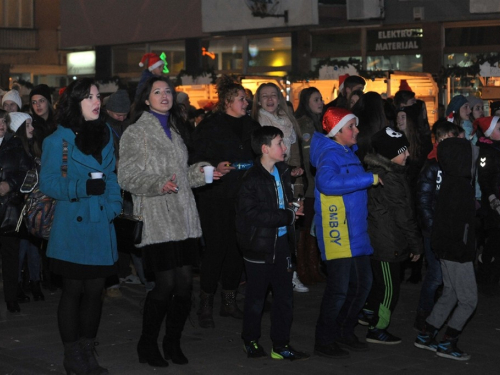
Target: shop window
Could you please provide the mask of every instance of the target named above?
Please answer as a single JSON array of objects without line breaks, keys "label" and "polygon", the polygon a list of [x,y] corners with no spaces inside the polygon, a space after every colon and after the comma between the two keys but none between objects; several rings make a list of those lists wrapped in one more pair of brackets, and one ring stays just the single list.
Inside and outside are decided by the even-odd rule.
[{"label": "shop window", "polygon": [[274,37],[272,38],[262,38],[249,40],[248,45],[248,67],[251,68],[261,67],[272,68],[286,67],[291,66],[291,37]]},{"label": "shop window", "polygon": [[202,41],[202,57],[203,67],[211,69],[228,71],[235,70],[241,72],[243,68],[243,52],[242,44],[243,46],[242,38],[214,38],[214,39]]},{"label": "shop window", "polygon": [[500,32],[500,26],[486,26],[484,27],[473,27],[451,28],[445,29],[445,47],[474,46],[497,45]]},{"label": "shop window", "polygon": [[386,71],[390,70],[394,71],[423,72],[422,57],[420,54],[412,54],[410,55],[400,55],[378,56],[367,56],[367,60],[366,69],[375,71],[379,70]]},{"label": "shop window", "polygon": [[351,33],[338,33],[318,34],[312,35],[312,54],[330,53],[334,53],[337,51],[361,51],[360,31],[356,31]]},{"label": "shop window", "polygon": [[[361,56],[350,56],[348,57],[337,57],[333,58],[333,60],[344,61],[349,61],[350,59],[359,61],[360,64],[361,62]],[[323,60],[326,60],[323,58],[311,58],[311,69],[313,72],[316,68],[320,68],[322,67],[317,67],[318,63]]]},{"label": "shop window", "polygon": [[169,71],[169,74],[176,74],[185,68],[185,41],[179,41],[175,42],[156,43],[150,45],[151,52],[155,53],[160,57],[164,52],[167,65],[166,66]]},{"label": "shop window", "polygon": [[33,0],[0,0],[0,27],[9,28],[34,28]]}]

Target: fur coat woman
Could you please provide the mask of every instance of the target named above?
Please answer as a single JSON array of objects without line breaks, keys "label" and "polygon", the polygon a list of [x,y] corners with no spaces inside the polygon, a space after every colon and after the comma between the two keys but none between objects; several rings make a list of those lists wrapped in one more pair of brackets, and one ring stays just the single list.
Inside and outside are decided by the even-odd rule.
[{"label": "fur coat woman", "polygon": [[[144,112],[135,124],[129,126],[121,137],[120,144],[120,166],[118,172],[118,180],[121,187],[132,194],[134,205],[134,214],[142,216],[144,224],[141,243],[136,247],[142,247],[152,244],[184,240],[188,238],[196,238],[201,236],[201,228],[192,189],[200,186],[205,185],[204,174],[200,172],[200,167],[211,164],[205,161],[188,166],[188,152],[181,136],[172,129],[170,140],[167,136],[160,123],[151,113]],[[162,193],[162,188],[174,175],[179,192],[170,194]]]}]

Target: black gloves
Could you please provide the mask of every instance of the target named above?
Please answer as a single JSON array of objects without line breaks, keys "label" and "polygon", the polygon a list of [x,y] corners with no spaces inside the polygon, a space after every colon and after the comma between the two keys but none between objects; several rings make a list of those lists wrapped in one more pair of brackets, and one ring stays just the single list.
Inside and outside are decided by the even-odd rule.
[{"label": "black gloves", "polygon": [[86,189],[87,195],[102,195],[105,191],[106,184],[104,180],[102,179],[88,179],[86,182]]}]

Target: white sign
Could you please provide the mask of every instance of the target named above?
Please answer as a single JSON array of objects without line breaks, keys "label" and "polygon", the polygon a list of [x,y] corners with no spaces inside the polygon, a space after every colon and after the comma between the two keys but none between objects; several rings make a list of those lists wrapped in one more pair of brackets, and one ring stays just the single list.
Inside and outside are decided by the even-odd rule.
[{"label": "white sign", "polygon": [[255,29],[273,28],[289,26],[317,25],[319,23],[318,8],[318,0],[201,0],[202,6],[202,31],[207,33],[225,31]]},{"label": "white sign", "polygon": [[485,77],[500,77],[500,69],[498,65],[498,61],[494,66],[492,66],[487,62],[483,63],[485,64],[480,65],[480,76]]},{"label": "white sign", "polygon": [[83,52],[67,53],[67,75],[91,75],[95,74],[95,63],[96,59],[95,55],[95,51],[87,51]]}]

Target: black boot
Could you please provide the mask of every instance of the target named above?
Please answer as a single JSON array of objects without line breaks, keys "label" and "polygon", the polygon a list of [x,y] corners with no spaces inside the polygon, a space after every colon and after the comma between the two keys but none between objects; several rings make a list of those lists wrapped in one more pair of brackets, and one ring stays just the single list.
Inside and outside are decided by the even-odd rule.
[{"label": "black boot", "polygon": [[171,301],[167,310],[166,325],[166,333],[163,340],[163,346],[164,356],[166,360],[171,359],[174,364],[187,364],[188,360],[181,350],[180,344],[180,340],[185,323],[191,311],[191,296],[174,296]]},{"label": "black boot", "polygon": [[25,294],[22,286],[22,282],[19,282],[18,284],[17,295],[16,297],[18,302],[21,303],[28,302],[30,301],[30,297]]},{"label": "black boot", "polygon": [[64,347],[64,358],[63,365],[67,375],[69,375],[73,373],[77,375],[86,374],[90,373],[89,365],[87,361],[82,347],[80,341],[76,341],[69,343],[63,343]]},{"label": "black boot", "polygon": [[222,290],[221,294],[222,302],[220,312],[220,316],[227,317],[232,317],[238,319],[243,319],[243,313],[238,307],[236,303],[236,290]]},{"label": "black boot", "polygon": [[31,289],[33,296],[34,301],[44,301],[45,299],[44,294],[42,293],[40,281],[39,280],[37,281],[30,281]]},{"label": "black boot", "polygon": [[214,295],[203,292],[205,291],[200,291],[200,304],[199,309],[197,313],[198,317],[199,325],[202,328],[214,328],[215,326],[213,318],[213,307]]},{"label": "black boot", "polygon": [[107,369],[100,366],[95,357],[97,353],[95,347],[96,345],[95,338],[91,339],[92,338],[81,338],[80,342],[89,367],[89,371],[94,375],[108,374],[109,372]]},{"label": "black boot", "polygon": [[147,363],[151,366],[156,367],[167,367],[168,363],[163,358],[158,348],[158,344],[157,342],[160,328],[166,313],[167,303],[163,301],[152,299],[148,293],[144,306],[142,332],[141,337],[138,343],[137,350],[140,363]]}]

